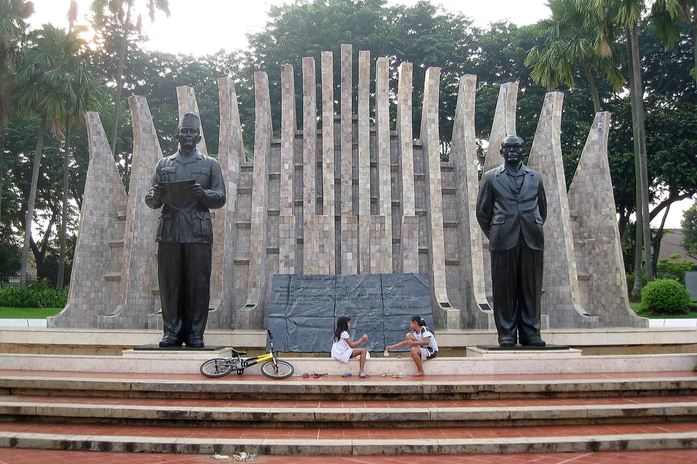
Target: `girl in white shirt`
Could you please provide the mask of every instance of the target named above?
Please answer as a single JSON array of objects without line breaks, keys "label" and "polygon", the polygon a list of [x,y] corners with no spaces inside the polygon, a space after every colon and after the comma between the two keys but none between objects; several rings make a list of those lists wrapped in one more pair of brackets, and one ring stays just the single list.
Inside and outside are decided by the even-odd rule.
[{"label": "girl in white shirt", "polygon": [[367,350],[364,348],[355,348],[368,341],[368,337],[365,333],[358,341],[354,342],[350,340],[349,332],[351,325],[349,316],[340,316],[337,320],[337,325],[335,330],[331,352],[331,357],[343,363],[348,363],[349,359],[359,356],[359,376],[366,379],[367,375],[364,371],[365,362],[367,357]]},{"label": "girl in white shirt", "polygon": [[410,354],[417,367],[417,372],[412,376],[424,376],[423,365],[423,361],[437,357],[438,351],[438,346],[434,335],[426,325],[425,321],[421,316],[415,315],[410,319],[410,326],[411,332],[407,333],[404,341],[386,347],[386,352],[392,350],[406,346],[410,346]]}]

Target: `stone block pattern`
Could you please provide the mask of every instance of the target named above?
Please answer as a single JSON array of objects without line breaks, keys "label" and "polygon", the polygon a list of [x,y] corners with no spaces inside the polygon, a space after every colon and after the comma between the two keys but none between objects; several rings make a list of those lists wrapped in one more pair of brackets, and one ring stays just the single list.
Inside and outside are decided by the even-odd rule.
[{"label": "stone block pattern", "polygon": [[62,312],[48,320],[49,327],[93,328],[97,326],[97,316],[111,314],[121,299],[121,276],[126,208],[128,199],[98,113],[89,111],[85,116],[88,134],[90,161],[84,192],[84,198],[80,217],[79,234],[76,245],[71,281],[76,283],[69,288],[68,304]]},{"label": "stone block pattern", "polygon": [[229,328],[233,326],[233,310],[240,302],[235,301],[235,292],[228,290],[233,288],[239,274],[235,260],[235,252],[238,235],[235,223],[238,204],[238,187],[240,180],[241,163],[245,160],[240,117],[235,86],[231,78],[220,78],[218,82],[219,90],[221,129],[219,135],[219,149],[218,158],[225,181],[227,200],[222,208],[215,210],[214,223],[213,269],[221,270],[213,273],[211,286],[220,284],[221,292],[220,304],[216,305],[212,300],[208,323],[209,327],[220,328]]},{"label": "stone block pattern", "polygon": [[647,327],[648,319],[638,317],[630,308],[614,200],[607,153],[607,143],[611,118],[608,112],[597,113],[589,134],[572,183],[568,192],[568,199],[572,224],[580,289],[585,311],[599,318],[599,324],[603,326],[636,327]]},{"label": "stone block pattern", "polygon": [[551,92],[546,95],[533,144],[530,150],[528,165],[542,174],[548,205],[547,219],[544,226],[545,240],[544,264],[545,268],[542,303],[542,312],[548,315],[551,327],[563,327],[565,323],[573,322],[574,326],[591,327],[597,323],[597,319],[589,315],[581,306],[572,230],[561,152],[560,136],[563,95],[559,92]]},{"label": "stone block pattern", "polygon": [[370,255],[371,199],[371,157],[370,104],[370,53],[366,51],[359,52],[358,73],[359,82],[358,87],[358,184],[358,231],[359,263],[358,274],[369,273],[371,259]]},{"label": "stone block pattern", "polygon": [[[335,216],[335,162],[334,115],[334,81],[333,54],[329,52],[321,52],[321,67],[322,79],[321,83],[322,93],[322,135],[321,139],[322,147],[322,168],[321,172],[322,178],[322,214],[333,220]],[[327,234],[323,239],[319,239],[319,246],[334,250],[336,242],[335,229],[332,225],[326,232]],[[327,253],[327,266],[320,265],[318,274],[335,274],[335,253]],[[327,243],[322,242],[326,239]]]},{"label": "stone block pattern", "polygon": [[460,285],[462,291],[450,292],[451,302],[457,307],[463,308],[460,315],[462,326],[483,329],[489,327],[489,316],[491,309],[487,298],[485,281],[491,277],[484,272],[484,258],[488,257],[488,251],[484,254],[484,242],[486,238],[479,227],[476,218],[476,200],[478,191],[477,150],[475,134],[474,113],[476,89],[476,75],[462,76],[459,83],[458,100],[453,131],[451,161],[453,165],[453,185],[455,197],[452,209],[455,235],[454,240],[458,260],[447,269],[454,268],[458,270],[471,269],[471,277],[467,278],[460,273],[454,274],[452,280],[448,274],[448,288],[456,288]]},{"label": "stone block pattern", "polygon": [[[228,199],[225,209],[216,211],[216,263],[212,285],[223,289],[209,319],[209,329],[257,329],[264,328],[270,302],[270,281],[275,273],[304,274],[364,274],[394,272],[429,274],[436,329],[493,329],[487,296],[487,247],[473,214],[478,189],[474,124],[476,77],[464,76],[460,82],[450,162],[441,162],[438,116],[440,69],[431,67],[426,73],[419,140],[412,140],[412,65],[406,62],[399,67],[396,132],[389,129],[389,67],[385,57],[372,61],[368,52],[357,52],[357,95],[352,94],[353,56],[350,44],[341,47],[340,115],[336,114],[332,53],[321,54],[321,102],[317,102],[318,85],[314,58],[302,59],[302,130],[298,131],[293,67],[283,66],[280,102],[271,102],[268,78],[264,72],[255,73],[256,112],[254,162],[245,162],[235,88],[230,79],[220,79],[221,127],[219,158],[226,180]],[[74,327],[145,328],[145,319],[155,320],[159,304],[153,281],[156,275],[154,232],[158,215],[144,205],[143,197],[157,159],[161,155],[145,99],[131,98],[135,137],[131,196],[125,197],[98,119],[89,123],[92,158],[78,244],[69,307],[51,323]],[[559,144],[561,94],[552,93],[544,104],[529,164],[543,173],[550,203],[547,236],[544,315],[553,328],[595,325],[641,325],[642,321],[627,316],[618,241],[598,239],[612,235],[612,206],[601,203],[612,194],[608,178],[600,188],[590,181],[608,175],[606,165],[582,160],[571,200],[566,197]],[[498,146],[504,135],[515,132],[516,83],[501,88],[489,145]],[[180,112],[198,112],[192,88],[178,90]],[[270,110],[274,104],[281,104],[281,138],[274,141]],[[590,153],[605,150],[606,134],[589,135]],[[371,69],[375,69],[375,125],[371,126]],[[501,164],[497,149],[486,163]],[[125,223],[116,219],[125,207]],[[593,193],[599,200],[580,201]],[[106,179],[104,186],[89,180]]]},{"label": "stone block pattern", "polygon": [[263,72],[256,72],[254,76],[255,88],[255,144],[254,151],[255,155],[253,164],[251,208],[250,222],[251,228],[249,239],[249,262],[247,286],[247,297],[245,306],[257,316],[263,311],[263,301],[269,278],[268,271],[267,250],[269,225],[270,183],[270,164],[272,137],[273,132],[269,91],[268,76]]},{"label": "stone block pattern", "polygon": [[[371,233],[371,273],[393,273],[392,250],[392,175],[390,149],[389,95],[389,74],[388,62],[386,58],[378,58],[376,65],[376,125],[378,201],[378,214],[384,218],[385,227],[384,232],[380,229],[379,239]],[[379,259],[373,256],[373,249],[380,255]]]},{"label": "stone block pattern", "polygon": [[156,312],[159,308],[159,295],[157,291],[157,279],[156,248],[154,241],[159,215],[145,205],[144,198],[150,187],[155,166],[162,155],[150,110],[144,97],[132,96],[129,101],[131,111],[134,137],[134,146],[126,214],[121,276],[121,292],[119,303],[114,305],[113,312],[98,316],[98,328],[106,329],[148,328],[148,315]]}]

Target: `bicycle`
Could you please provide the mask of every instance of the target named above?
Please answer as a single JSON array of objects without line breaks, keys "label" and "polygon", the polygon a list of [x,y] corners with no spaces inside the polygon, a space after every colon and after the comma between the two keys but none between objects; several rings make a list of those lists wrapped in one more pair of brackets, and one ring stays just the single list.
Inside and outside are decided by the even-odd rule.
[{"label": "bicycle", "polygon": [[259,363],[263,363],[260,367],[261,373],[265,376],[272,379],[284,379],[292,376],[294,372],[294,368],[289,362],[277,359],[277,354],[273,348],[273,336],[267,328],[270,348],[268,352],[257,356],[246,358],[241,358],[247,353],[233,349],[231,358],[214,358],[206,361],[201,365],[200,370],[201,374],[210,378],[217,378],[225,376],[235,370],[238,375],[242,375],[245,369]]}]

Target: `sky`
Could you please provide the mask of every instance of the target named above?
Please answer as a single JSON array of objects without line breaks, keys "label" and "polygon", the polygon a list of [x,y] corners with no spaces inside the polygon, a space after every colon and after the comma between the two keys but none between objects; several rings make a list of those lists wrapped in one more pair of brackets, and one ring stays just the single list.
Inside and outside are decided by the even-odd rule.
[{"label": "sky", "polygon": [[[150,41],[143,46],[147,49],[171,53],[182,53],[198,56],[211,54],[223,49],[229,52],[239,49],[245,49],[247,45],[246,34],[260,32],[268,20],[267,14],[271,6],[278,6],[294,2],[289,0],[169,0],[170,17],[158,11],[154,22],[150,22],[147,13],[143,11],[143,28]],[[434,0],[433,3],[440,4],[449,12],[461,13],[473,19],[476,26],[485,27],[493,21],[508,20],[518,25],[532,24],[550,15],[546,0],[487,0],[483,1],[449,0]],[[70,0],[33,0],[36,12],[28,21],[36,29],[46,22],[58,27],[67,27],[66,14],[70,5]],[[93,0],[78,0],[78,23],[87,24],[85,17]],[[400,4],[410,6],[416,4],[418,0],[392,0],[387,5]],[[145,0],[136,0],[137,5],[146,5]]]},{"label": "sky", "polygon": [[[169,0],[170,17],[158,11],[154,22],[150,22],[147,12],[143,11],[143,28],[149,40],[143,47],[149,50],[170,53],[182,53],[197,56],[213,54],[222,49],[228,52],[247,48],[246,34],[261,32],[268,19],[267,14],[271,6],[280,6],[294,1],[287,0]],[[434,0],[433,3],[442,5],[445,10],[454,13],[461,13],[473,19],[475,26],[486,27],[493,22],[507,20],[518,25],[528,25],[551,16],[546,0]],[[67,13],[71,0],[32,0],[36,11],[28,21],[32,28],[38,28],[46,22],[58,27],[67,27]],[[691,199],[672,205],[666,228],[680,228],[683,212],[694,203]],[[78,24],[88,25],[86,18],[92,0],[78,0]],[[388,5],[401,4],[409,6],[416,4],[419,0],[391,0]],[[657,218],[651,224],[658,226],[661,219]],[[145,0],[136,0],[136,4],[145,5]]]}]

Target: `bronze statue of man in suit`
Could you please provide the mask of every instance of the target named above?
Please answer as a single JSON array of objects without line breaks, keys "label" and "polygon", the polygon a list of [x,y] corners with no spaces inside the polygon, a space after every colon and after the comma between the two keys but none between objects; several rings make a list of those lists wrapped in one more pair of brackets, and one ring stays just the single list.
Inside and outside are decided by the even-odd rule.
[{"label": "bronze statue of man in suit", "polygon": [[[203,335],[208,318],[211,273],[213,232],[210,209],[222,207],[226,201],[225,186],[218,161],[199,152],[195,146],[201,141],[199,116],[187,112],[182,118],[178,133],[179,148],[177,152],[159,160],[145,202],[150,208],[157,209],[162,207],[156,238],[158,245],[158,278],[165,337],[159,343],[159,347],[179,347],[185,342],[188,348],[204,348]],[[184,194],[180,197],[166,196],[166,184],[187,181]]]},{"label": "bronze statue of man in suit", "polygon": [[493,297],[493,309],[500,347],[514,347],[518,341],[525,346],[546,346],[540,336],[541,300],[543,274],[544,224],[547,212],[546,198],[541,175],[523,164],[524,144],[522,138],[514,135],[506,137],[502,143],[500,153],[504,160],[502,165],[485,173],[482,178],[476,206],[476,215],[478,223],[489,240]]}]

